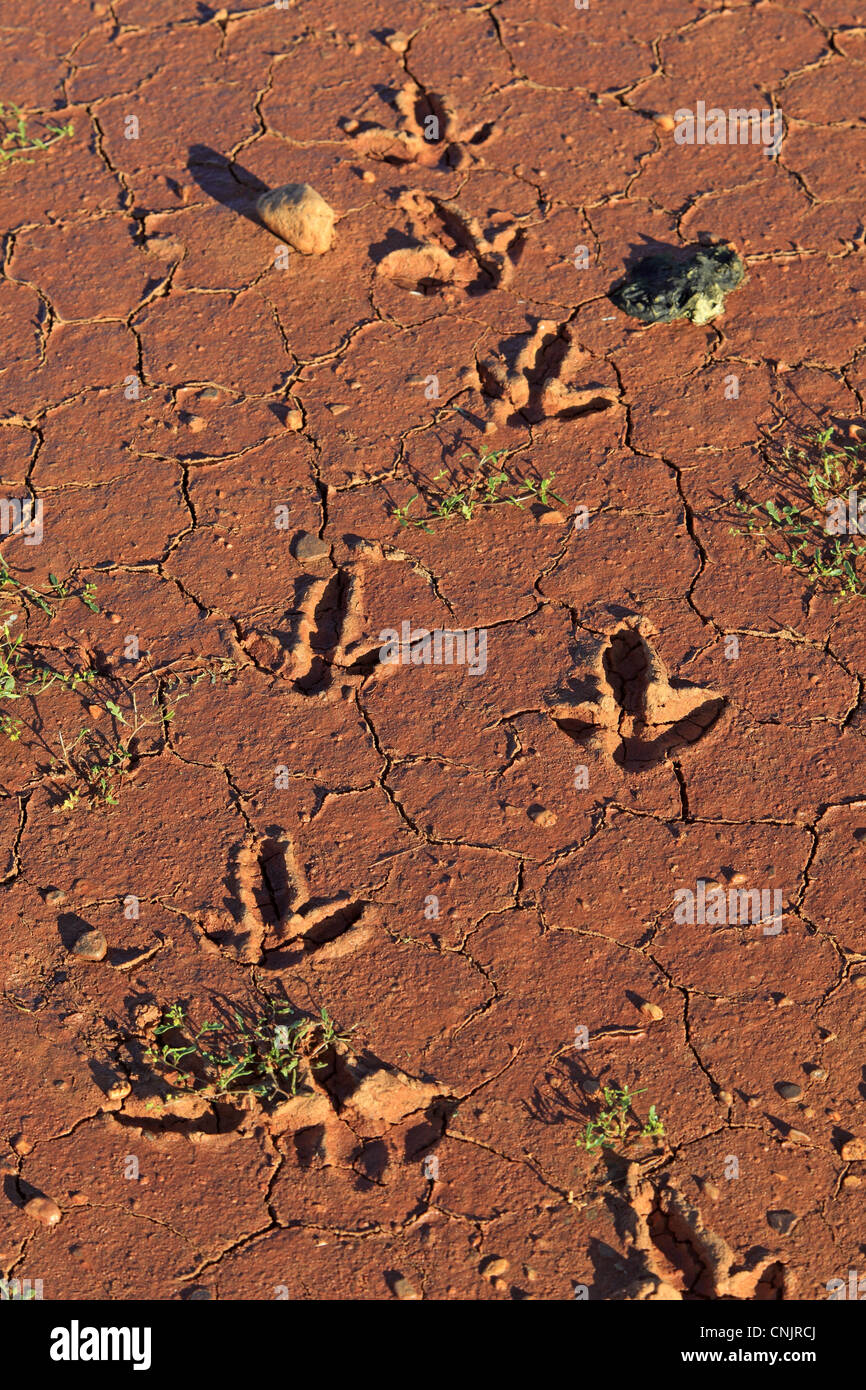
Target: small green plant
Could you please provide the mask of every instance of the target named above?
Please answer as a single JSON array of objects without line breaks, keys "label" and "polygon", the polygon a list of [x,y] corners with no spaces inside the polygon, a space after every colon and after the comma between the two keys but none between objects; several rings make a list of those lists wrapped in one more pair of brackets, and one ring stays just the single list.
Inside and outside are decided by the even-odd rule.
[{"label": "small green plant", "polygon": [[604,1086],[596,1117],[587,1123],[584,1133],[576,1141],[576,1146],[590,1153],[596,1153],[604,1148],[612,1148],[635,1137],[660,1137],[664,1135],[664,1125],[657,1113],[655,1104],[650,1106],[647,1119],[642,1127],[631,1113],[635,1096],[645,1093],[645,1088],[631,1093],[629,1086],[621,1087]]},{"label": "small green plant", "polygon": [[776,495],[759,500],[746,492],[733,502],[737,522],[731,533],[752,537],[775,563],[789,564],[817,588],[833,593],[835,600],[866,595],[866,575],[861,562],[866,558],[866,540],[854,529],[852,534],[841,535],[830,513],[848,505],[848,494],[862,484],[866,475],[866,453],[862,445],[847,445],[834,441],[833,428],[804,432],[797,441],[782,443],[774,439],[765,440],[762,454],[768,466],[764,490],[777,489]]},{"label": "small green plant", "polygon": [[12,702],[42,694],[56,683],[74,691],[81,686],[93,686],[97,674],[91,669],[66,673],[51,668],[24,645],[23,634],[12,635],[13,625],[20,615],[7,612],[0,623],[0,731],[12,742],[19,741],[24,723],[3,707],[5,702]]},{"label": "small green plant", "polygon": [[29,153],[45,150],[62,139],[73,135],[74,129],[73,124],[56,125],[45,123],[45,129],[48,133],[47,139],[28,133],[27,120],[18,105],[0,102],[0,124],[5,129],[0,142],[0,163],[7,164],[14,161],[34,162],[26,158]]},{"label": "small green plant", "polygon": [[11,589],[15,595],[23,599],[28,599],[49,616],[54,616],[55,610],[48,601],[52,597],[58,600],[77,598],[92,612],[98,613],[100,609],[95,600],[96,587],[93,582],[86,582],[80,591],[70,589],[68,583],[60,580],[53,574],[49,574],[50,592],[43,592],[24,584],[10,573],[4,558],[0,555],[0,591]]},{"label": "small green plant", "polygon": [[[83,802],[90,805],[116,805],[121,784],[132,770],[137,754],[136,746],[142,732],[149,727],[159,727],[165,736],[176,709],[161,705],[159,693],[153,696],[151,703],[156,712],[155,716],[143,717],[139,712],[134,691],[130,695],[132,719],[128,721],[115,701],[105,698],[105,708],[115,721],[129,732],[119,736],[87,727],[81,729],[75,739],[68,744],[59,730],[60,758],[51,765],[51,773],[62,798],[53,809],[60,811],[73,811]],[[180,694],[174,697],[175,701],[186,697]]]},{"label": "small green plant", "polygon": [[159,1023],[154,1026],[154,1043],[143,1055],[170,1088],[164,1099],[170,1100],[184,1094],[198,1094],[211,1101],[252,1096],[271,1104],[298,1094],[306,1067],[318,1071],[331,1065],[335,1048],[349,1043],[348,1035],[340,1033],[324,1008],[317,1017],[302,1016],[282,1000],[269,999],[261,1016],[250,1018],[235,1009],[230,1020],[210,1020],[197,1027],[179,1002],[164,1009]]},{"label": "small green plant", "polygon": [[[505,504],[523,509],[528,502],[536,501],[547,507],[551,498],[564,504],[564,499],[552,491],[553,472],[541,479],[512,477],[507,470],[499,466],[509,451],[484,451],[478,456],[475,471],[457,487],[454,475],[443,468],[434,477],[432,482],[443,485],[423,494],[417,492],[402,506],[393,508],[392,514],[402,527],[412,526],[432,534],[431,522],[460,516],[469,522],[478,511]],[[420,500],[425,508],[424,514],[410,517],[410,509]],[[460,459],[472,459],[468,451],[462,454]]]}]

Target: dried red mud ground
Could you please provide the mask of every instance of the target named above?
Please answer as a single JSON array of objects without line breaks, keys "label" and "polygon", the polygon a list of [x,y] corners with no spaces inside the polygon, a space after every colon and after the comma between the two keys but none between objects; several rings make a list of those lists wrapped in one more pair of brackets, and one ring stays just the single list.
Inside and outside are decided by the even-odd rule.
[{"label": "dried red mud ground", "polygon": [[[863,413],[866,22],[856,0],[589,2],[510,0],[484,4],[240,0],[218,12],[188,0],[2,0],[0,98],[24,108],[31,128],[71,120],[75,134],[1,170],[0,425],[4,496],[43,500],[42,545],[4,535],[1,552],[17,582],[48,593],[52,572],[79,594],[92,582],[98,613],[72,596],[42,609],[13,585],[2,592],[28,645],[53,671],[96,671],[92,687],[55,684],[12,707],[22,735],[2,741],[2,1274],[43,1281],[45,1298],[574,1298],[826,1298],[826,1282],[862,1265],[866,1057],[864,601],[837,604],[730,532],[725,504],[755,474],[761,429],[851,423]],[[144,1054],[162,1009],[179,1001],[200,1021],[229,1006],[256,1017],[274,992],[351,1032],[306,1093],[282,1106],[166,1099]],[[606,298],[630,257],[648,243],[690,243],[732,239],[749,273],[713,323],[640,326]],[[400,527],[393,508],[481,443],[507,449],[516,477],[556,475],[557,509],[500,507],[425,531]],[[121,739],[133,695],[148,714],[112,804],[85,796],[66,808],[56,755],[86,725]],[[260,190],[306,180],[337,210],[334,248],[319,258],[285,253],[252,213]],[[782,147],[678,145],[664,116],[696,105],[780,107],[786,120]],[[782,928],[677,923],[676,892],[703,880],[780,892]],[[376,664],[381,630],[485,628],[487,667]],[[592,1155],[574,1143],[597,1110],[598,1084],[632,1087],[640,1124],[655,1104],[666,1132]],[[72,950],[85,929],[105,934],[101,961]]]}]

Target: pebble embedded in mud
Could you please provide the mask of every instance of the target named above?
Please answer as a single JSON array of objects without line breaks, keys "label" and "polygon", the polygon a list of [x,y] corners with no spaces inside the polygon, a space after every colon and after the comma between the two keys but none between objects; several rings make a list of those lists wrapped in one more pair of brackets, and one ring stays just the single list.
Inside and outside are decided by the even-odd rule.
[{"label": "pebble embedded in mud", "polygon": [[71,949],[73,954],[82,959],[98,962],[105,958],[108,948],[107,942],[103,933],[97,929],[93,929],[84,933],[77,938]]},{"label": "pebble embedded in mud", "polygon": [[721,243],[710,246],[691,246],[683,253],[676,248],[647,255],[635,263],[621,282],[610,291],[609,298],[623,312],[645,323],[668,323],[684,317],[697,325],[705,324],[723,314],[725,296],[740,285],[745,275],[745,266],[732,247]]},{"label": "pebble embedded in mud", "polygon": [[840,1153],[843,1161],[858,1161],[866,1159],[866,1139],[855,1137],[843,1143]]},{"label": "pebble embedded in mud", "polygon": [[556,824],[557,820],[555,813],[539,805],[532,805],[527,810],[527,814],[530,820],[543,828],[551,828]]},{"label": "pebble embedded in mud", "polygon": [[62,1215],[60,1208],[52,1199],[42,1196],[38,1196],[30,1199],[25,1203],[23,1209],[27,1216],[37,1223],[50,1228],[55,1226],[60,1222]]},{"label": "pebble embedded in mud", "polygon": [[659,1005],[645,1000],[640,1006],[640,1011],[645,1017],[658,1022],[664,1018],[664,1013],[662,1009]]},{"label": "pebble embedded in mud", "polygon": [[11,1141],[11,1146],[15,1152],[21,1156],[25,1156],[33,1151],[33,1144],[22,1132],[13,1137]]},{"label": "pebble embedded in mud", "polygon": [[795,1083],[789,1082],[779,1082],[776,1086],[777,1093],[784,1099],[792,1102],[798,1100],[802,1097],[803,1093],[802,1087]]},{"label": "pebble embedded in mud", "polygon": [[56,889],[52,889],[46,893],[45,900],[46,904],[50,906],[61,906],[66,900],[66,895],[62,890]]},{"label": "pebble embedded in mud", "polygon": [[393,1287],[395,1295],[399,1300],[406,1301],[421,1301],[421,1295],[414,1287],[409,1280],[401,1276],[395,1282]]},{"label": "pebble embedded in mud", "polygon": [[795,1213],[785,1209],[771,1210],[767,1212],[767,1220],[772,1229],[783,1235],[789,1234],[798,1218]]},{"label": "pebble embedded in mud", "polygon": [[486,1279],[493,1280],[497,1279],[503,1275],[509,1268],[509,1262],[505,1257],[491,1256],[482,1262],[480,1272]]},{"label": "pebble embedded in mud", "polygon": [[331,548],[329,543],[312,533],[302,532],[295,541],[293,551],[296,559],[302,562],[315,562],[328,558]]},{"label": "pebble embedded in mud", "polygon": [[330,250],[333,239],[335,213],[331,207],[311,185],[304,183],[289,183],[261,195],[257,201],[256,207],[260,220],[271,232],[303,255],[321,255]]}]

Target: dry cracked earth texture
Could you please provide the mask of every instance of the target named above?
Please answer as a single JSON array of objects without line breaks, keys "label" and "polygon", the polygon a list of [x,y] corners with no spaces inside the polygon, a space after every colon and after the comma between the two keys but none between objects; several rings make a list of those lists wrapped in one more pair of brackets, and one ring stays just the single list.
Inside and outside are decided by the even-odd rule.
[{"label": "dry cracked earth texture", "polygon": [[[0,395],[4,537],[0,816],[3,849],[0,1263],[5,1280],[42,1279],[45,1298],[825,1299],[827,1282],[863,1265],[866,1164],[866,942],[861,883],[866,825],[866,609],[773,562],[730,524],[730,499],[760,471],[759,439],[820,426],[850,432],[863,412],[866,21],[861,0],[497,1],[238,1],[220,11],[188,0],[2,0],[0,97],[45,144],[3,161]],[[636,256],[705,241],[734,244],[748,273],[712,322],[638,323],[607,297]],[[337,214],[330,251],[300,256],[261,225],[255,201],[284,183],[309,183]],[[679,143],[672,114],[698,105],[781,110],[782,143]],[[490,452],[526,500],[412,526],[424,499],[461,481]],[[676,914],[701,880],[705,891],[762,890],[781,905],[768,920]],[[596,1146],[607,1089],[632,1096],[622,1134]],[[42,540],[10,531],[13,498],[42,503]],[[398,662],[381,658],[385,630],[409,634]],[[451,663],[424,633],[452,633]]]}]

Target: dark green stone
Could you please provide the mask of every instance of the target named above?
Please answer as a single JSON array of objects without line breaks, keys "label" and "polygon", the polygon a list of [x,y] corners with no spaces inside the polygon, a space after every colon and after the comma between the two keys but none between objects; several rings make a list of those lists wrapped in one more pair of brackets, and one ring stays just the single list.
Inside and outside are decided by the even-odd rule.
[{"label": "dark green stone", "polygon": [[723,243],[712,245],[686,248],[686,252],[654,252],[637,261],[626,276],[610,293],[609,297],[619,309],[644,323],[671,322],[679,318],[687,318],[700,325],[723,314],[725,296],[743,281],[746,268],[733,248]]}]

